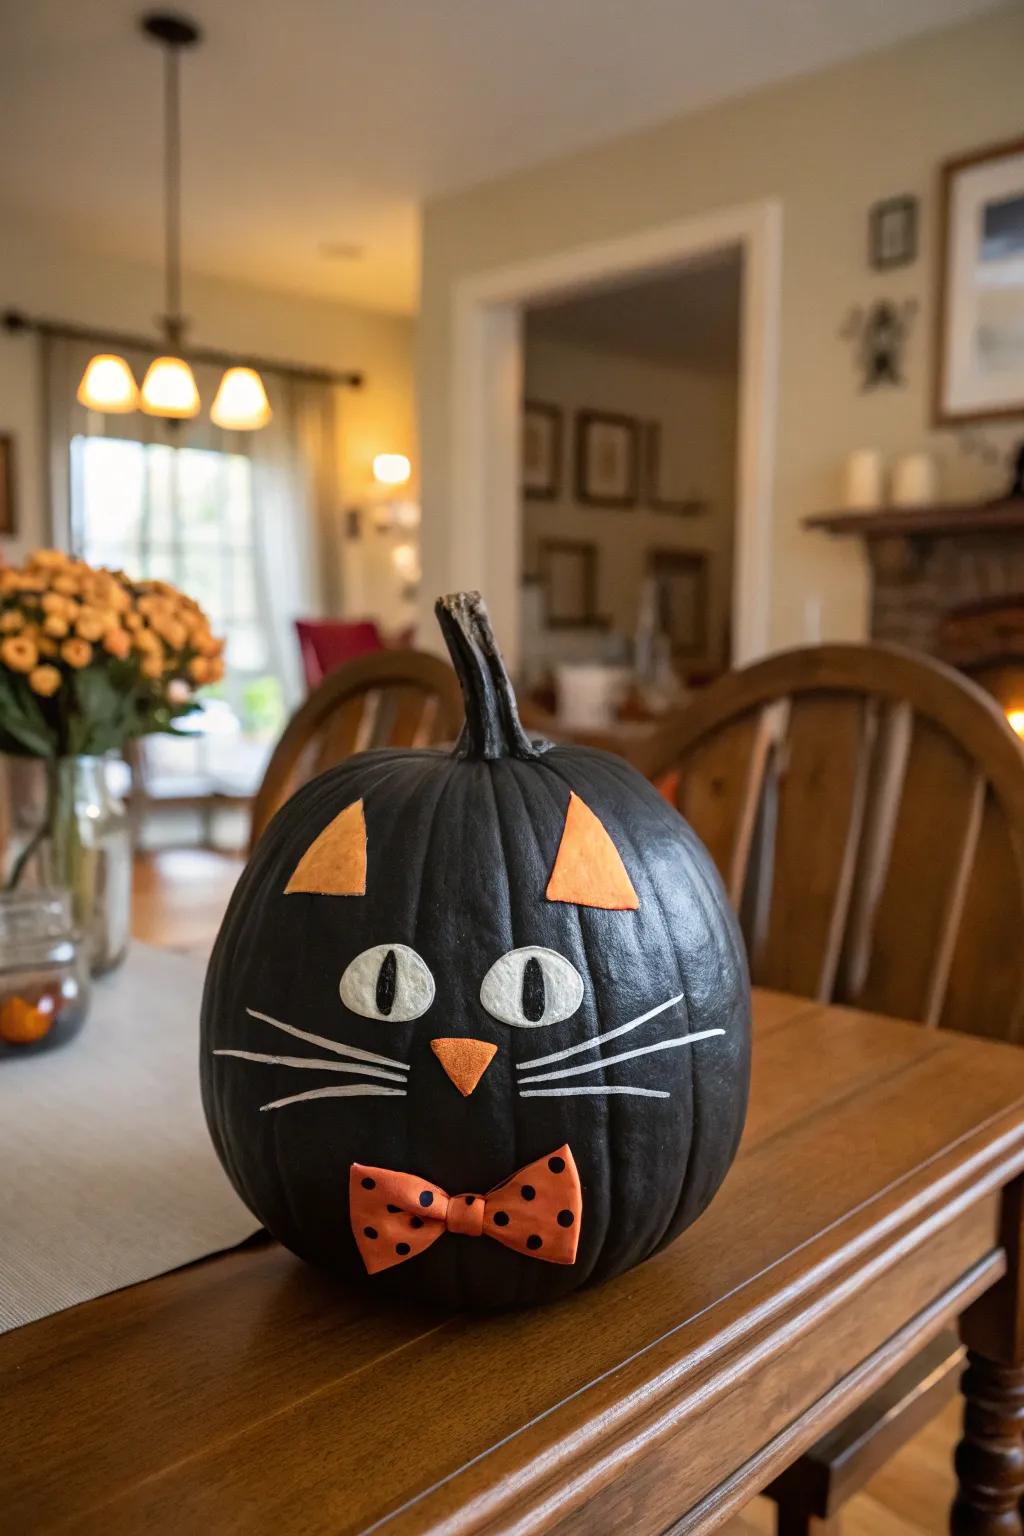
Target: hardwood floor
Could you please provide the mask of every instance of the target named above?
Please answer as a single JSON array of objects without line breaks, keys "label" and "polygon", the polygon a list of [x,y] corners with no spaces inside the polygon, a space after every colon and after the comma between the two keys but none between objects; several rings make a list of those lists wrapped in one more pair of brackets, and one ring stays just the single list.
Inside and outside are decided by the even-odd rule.
[{"label": "hardwood floor", "polygon": [[[952,1454],[959,1433],[960,1405],[954,1402],[876,1475],[865,1490],[845,1507],[841,1523],[842,1536],[941,1536],[947,1529],[948,1512],[953,1493]],[[138,854],[135,861],[133,931],[138,939],[163,946],[201,950],[211,947],[224,910],[245,861],[238,856],[197,849]],[[721,1528],[724,1536],[774,1536],[774,1506],[759,1498]]]}]

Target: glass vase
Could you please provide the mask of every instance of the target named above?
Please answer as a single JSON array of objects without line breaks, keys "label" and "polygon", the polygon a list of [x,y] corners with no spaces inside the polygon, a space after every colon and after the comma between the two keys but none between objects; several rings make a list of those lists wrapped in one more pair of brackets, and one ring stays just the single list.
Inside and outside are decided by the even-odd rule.
[{"label": "glass vase", "polygon": [[[84,945],[93,976],[114,969],[124,958],[129,943],[132,877],[130,824],[124,802],[111,791],[104,757],[76,756],[46,761],[46,794],[43,821],[18,862],[35,864],[33,884],[68,892],[74,923]],[[19,884],[22,871],[17,865],[11,883]]]}]

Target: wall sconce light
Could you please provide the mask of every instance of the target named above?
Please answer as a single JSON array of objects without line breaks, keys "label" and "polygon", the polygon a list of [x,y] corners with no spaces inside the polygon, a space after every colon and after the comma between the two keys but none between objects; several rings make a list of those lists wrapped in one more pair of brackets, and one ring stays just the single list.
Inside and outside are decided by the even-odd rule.
[{"label": "wall sconce light", "polygon": [[373,475],[378,483],[389,486],[395,486],[405,484],[411,476],[411,463],[406,455],[395,453],[383,453],[375,456],[373,462]]}]

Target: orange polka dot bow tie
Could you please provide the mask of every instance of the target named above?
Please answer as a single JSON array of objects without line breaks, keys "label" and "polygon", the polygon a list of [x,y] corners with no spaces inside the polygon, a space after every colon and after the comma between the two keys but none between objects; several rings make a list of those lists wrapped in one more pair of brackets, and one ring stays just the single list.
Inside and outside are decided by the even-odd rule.
[{"label": "orange polka dot bow tie", "polygon": [[571,1265],[576,1259],[583,1200],[578,1172],[568,1144],[531,1163],[484,1195],[470,1194],[449,1195],[438,1186],[411,1174],[354,1163],[349,1171],[350,1216],[355,1239],[368,1274],[374,1274],[423,1253],[446,1232],[473,1237],[486,1236],[521,1254],[553,1263]]}]

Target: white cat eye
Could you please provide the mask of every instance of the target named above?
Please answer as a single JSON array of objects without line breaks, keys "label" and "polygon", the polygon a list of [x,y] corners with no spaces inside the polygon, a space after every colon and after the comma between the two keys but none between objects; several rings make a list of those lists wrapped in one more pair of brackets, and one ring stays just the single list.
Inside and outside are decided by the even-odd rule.
[{"label": "white cat eye", "polygon": [[385,1022],[408,1022],[421,1016],[434,1000],[435,986],[433,976],[421,957],[407,945],[383,943],[363,951],[350,962],[342,975],[339,988],[341,1000],[346,1007],[364,1017]]},{"label": "white cat eye", "polygon": [[580,1007],[584,993],[583,980],[572,964],[563,956],[549,948],[530,946],[511,951],[501,957],[491,966],[481,984],[480,1001],[491,1016],[509,1025],[530,1028],[541,1027],[567,1019]]}]

